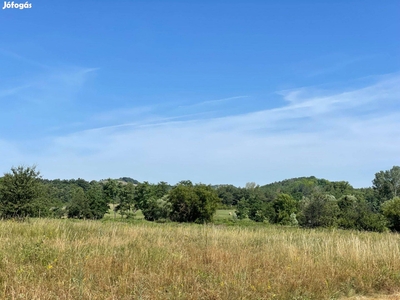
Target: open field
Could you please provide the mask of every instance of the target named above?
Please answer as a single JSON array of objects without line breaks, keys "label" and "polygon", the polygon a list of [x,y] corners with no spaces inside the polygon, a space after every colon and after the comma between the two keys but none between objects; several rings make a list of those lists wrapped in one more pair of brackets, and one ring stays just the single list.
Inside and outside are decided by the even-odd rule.
[{"label": "open field", "polygon": [[[214,216],[214,221],[218,223],[218,222],[223,221],[221,222],[233,220],[232,214],[234,214],[235,210],[235,209],[221,209],[217,210]],[[108,212],[105,216],[105,219],[112,219],[116,218],[117,219],[121,219],[121,215],[117,212],[114,216],[113,206],[114,205],[110,204],[110,208]],[[144,218],[143,214],[139,209],[135,214],[134,219],[137,220],[143,220]],[[231,213],[231,215],[228,214]]]},{"label": "open field", "polygon": [[38,219],[23,223],[8,221],[0,221],[0,299],[346,299],[373,299],[372,295],[381,295],[379,299],[395,299],[400,290],[400,235],[387,233],[382,234],[334,230],[310,230],[272,226],[258,227],[181,224],[155,224],[140,220],[135,222],[52,220]]}]

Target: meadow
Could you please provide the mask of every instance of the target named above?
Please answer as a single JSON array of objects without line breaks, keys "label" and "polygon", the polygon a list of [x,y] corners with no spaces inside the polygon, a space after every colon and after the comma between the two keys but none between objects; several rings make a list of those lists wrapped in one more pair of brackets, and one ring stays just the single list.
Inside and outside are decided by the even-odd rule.
[{"label": "meadow", "polygon": [[[221,224],[203,225],[168,223],[160,224],[137,220],[126,222],[107,218],[101,221],[34,219],[24,222],[0,221],[0,299],[343,299],[364,296],[369,298],[396,299],[400,291],[400,235],[391,233],[376,233],[336,230],[313,230],[267,225],[249,226],[229,221],[230,215],[226,212],[219,212],[218,218]],[[223,220],[232,226],[223,225]]]}]

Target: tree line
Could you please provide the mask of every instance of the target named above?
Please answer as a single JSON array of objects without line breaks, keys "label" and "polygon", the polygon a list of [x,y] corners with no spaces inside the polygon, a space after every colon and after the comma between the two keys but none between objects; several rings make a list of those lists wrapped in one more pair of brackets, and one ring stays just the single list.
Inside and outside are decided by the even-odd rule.
[{"label": "tree line", "polygon": [[118,180],[112,179],[89,182],[83,179],[62,180],[58,179],[54,180],[43,179],[35,167],[20,167],[13,168],[0,179],[0,218],[5,219],[13,218],[22,220],[28,217],[45,217],[91,219],[101,219],[111,208],[115,218],[117,214],[122,218],[133,218],[136,212],[140,209],[147,221],[164,221],[168,220],[180,222],[195,222],[199,223],[210,222],[220,202],[217,193],[210,185],[200,184],[194,184],[190,181],[182,181],[173,186],[163,182],[152,184],[145,182],[141,183],[133,179],[125,177]]},{"label": "tree line", "polygon": [[348,182],[342,181],[334,182],[314,177],[295,178],[260,186],[250,182],[244,187],[236,187],[232,185],[216,185],[194,184],[190,181],[182,181],[173,186],[165,182],[154,184],[138,181],[128,177],[89,182],[83,179],[59,180],[51,180],[43,179],[35,167],[19,167],[12,169],[0,179],[0,218],[48,217],[90,219],[101,219],[111,208],[115,218],[133,218],[140,209],[147,221],[211,222],[217,207],[236,209],[232,221],[248,219],[258,222],[307,227],[331,227],[375,231],[395,230],[400,232],[400,166],[395,166],[389,170],[376,173],[370,188],[354,189]]}]

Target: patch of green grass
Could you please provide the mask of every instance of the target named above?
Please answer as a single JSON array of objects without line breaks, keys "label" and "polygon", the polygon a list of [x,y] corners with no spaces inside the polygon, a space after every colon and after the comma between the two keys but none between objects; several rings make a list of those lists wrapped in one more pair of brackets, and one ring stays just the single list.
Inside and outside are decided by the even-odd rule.
[{"label": "patch of green grass", "polygon": [[214,220],[231,220],[235,219],[235,209],[223,209],[225,210],[220,209],[218,210],[217,210],[214,216]]}]

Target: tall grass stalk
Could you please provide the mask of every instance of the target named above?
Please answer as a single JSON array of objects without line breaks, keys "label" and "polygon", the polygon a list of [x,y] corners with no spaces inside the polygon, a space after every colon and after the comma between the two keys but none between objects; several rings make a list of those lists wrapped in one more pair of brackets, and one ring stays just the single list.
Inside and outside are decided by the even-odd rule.
[{"label": "tall grass stalk", "polygon": [[206,225],[152,224],[143,222],[131,224],[127,223],[91,221],[53,220],[38,219],[23,223],[8,221],[0,221],[0,299],[336,299],[357,295],[394,294],[400,292],[400,235],[386,233],[370,233],[334,230],[309,230],[269,226],[249,228]]}]

